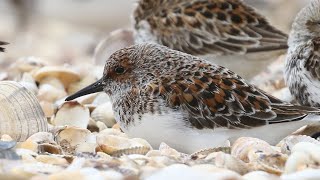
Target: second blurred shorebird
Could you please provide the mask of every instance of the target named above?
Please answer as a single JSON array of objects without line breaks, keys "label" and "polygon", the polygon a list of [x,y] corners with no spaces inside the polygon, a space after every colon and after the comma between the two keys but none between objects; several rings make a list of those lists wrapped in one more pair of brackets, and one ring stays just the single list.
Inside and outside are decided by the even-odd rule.
[{"label": "second blurred shorebird", "polygon": [[[252,8],[239,0],[151,0],[140,0],[133,14],[134,22],[134,30],[130,31],[124,30],[115,32],[100,45],[96,52],[96,61],[102,65],[105,61],[104,57],[109,56],[111,52],[106,53],[106,49],[119,41],[124,43],[123,47],[130,45],[134,43],[151,42],[167,46],[167,47],[194,55],[201,56],[206,59],[229,68],[248,78],[261,71],[269,63],[264,59],[272,59],[270,51],[287,49],[287,35],[269,24],[265,18]],[[268,52],[267,54],[261,52]]]}]

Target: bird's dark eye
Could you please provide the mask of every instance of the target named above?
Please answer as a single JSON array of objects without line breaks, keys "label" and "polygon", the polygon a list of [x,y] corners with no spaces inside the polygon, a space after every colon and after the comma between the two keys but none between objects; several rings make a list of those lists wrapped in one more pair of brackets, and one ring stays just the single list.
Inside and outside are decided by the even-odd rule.
[{"label": "bird's dark eye", "polygon": [[125,68],[121,66],[119,66],[115,68],[115,72],[118,74],[123,74],[125,72]]}]

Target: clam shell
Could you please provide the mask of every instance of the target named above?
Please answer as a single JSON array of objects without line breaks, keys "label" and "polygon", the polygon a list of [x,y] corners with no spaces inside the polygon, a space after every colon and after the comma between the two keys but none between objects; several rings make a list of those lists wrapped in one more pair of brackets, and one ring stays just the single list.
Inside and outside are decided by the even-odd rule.
[{"label": "clam shell", "polygon": [[213,159],[214,161],[214,165],[220,168],[228,169],[238,173],[242,175],[248,173],[249,171],[250,170],[248,165],[242,161],[228,154],[221,152],[214,152],[207,156],[208,157],[204,160],[208,160]]},{"label": "clam shell", "polygon": [[289,154],[290,154],[293,147],[295,145],[300,142],[309,142],[315,144],[320,145],[320,142],[317,140],[309,136],[303,135],[292,135],[285,138],[278,143],[277,146],[280,147],[282,153]]},{"label": "clam shell", "polygon": [[302,170],[311,168],[318,169],[320,168],[320,156],[319,151],[320,153],[320,145],[315,144],[308,142],[298,142],[292,149],[292,153],[289,157],[285,165],[285,172],[287,173],[291,173]]},{"label": "clam shell", "polygon": [[97,146],[96,141],[96,137],[88,130],[75,127],[66,127],[66,128],[58,132],[57,136],[56,134],[56,139],[58,143],[66,154],[72,154],[84,152],[88,152],[95,153],[95,150]]},{"label": "clam shell", "polygon": [[87,128],[90,118],[90,114],[89,109],[76,101],[70,101],[68,102],[64,102],[60,108],[58,110],[54,118],[53,119],[53,124],[57,126],[62,126],[67,125],[74,126],[82,128]]},{"label": "clam shell", "polygon": [[28,91],[25,87],[16,82],[10,81],[2,81],[0,84],[0,108],[1,106],[0,117],[1,122],[0,125],[0,131],[1,135],[6,134],[10,135],[14,140],[19,141],[23,141],[33,134],[39,132],[48,131],[48,126],[47,121],[39,103],[37,99],[32,92]]},{"label": "clam shell", "polygon": [[235,141],[231,148],[231,155],[245,162],[249,162],[249,160],[248,156],[250,151],[260,151],[266,153],[275,153],[276,151],[266,142],[262,140],[256,138],[246,137],[241,137]]},{"label": "clam shell", "polygon": [[100,121],[106,124],[107,127],[111,127],[116,123],[113,112],[112,107],[111,101],[106,103],[102,104],[96,107],[91,114],[92,119],[94,119],[96,121]]}]

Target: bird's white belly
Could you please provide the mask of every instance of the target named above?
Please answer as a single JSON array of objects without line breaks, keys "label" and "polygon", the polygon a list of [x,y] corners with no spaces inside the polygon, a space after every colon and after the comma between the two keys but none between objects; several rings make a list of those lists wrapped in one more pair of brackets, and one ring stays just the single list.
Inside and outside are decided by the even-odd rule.
[{"label": "bird's white belly", "polygon": [[181,152],[190,153],[206,148],[219,147],[228,145],[228,140],[233,141],[240,137],[248,136],[262,139],[272,144],[276,144],[283,138],[293,132],[297,129],[308,123],[308,121],[301,121],[275,124],[249,129],[242,129],[240,130],[223,128],[207,129],[200,130],[195,128],[188,127],[186,122],[182,118],[182,114],[172,111],[164,115],[154,114],[144,114],[140,122],[136,121],[134,125],[122,128],[129,136],[142,138],[146,140],[157,150],[161,142],[164,142],[170,146]]}]

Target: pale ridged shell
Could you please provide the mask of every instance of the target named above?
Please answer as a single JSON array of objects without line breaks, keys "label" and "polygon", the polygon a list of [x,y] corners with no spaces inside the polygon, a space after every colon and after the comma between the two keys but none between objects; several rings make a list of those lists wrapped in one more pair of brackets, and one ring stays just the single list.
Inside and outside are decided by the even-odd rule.
[{"label": "pale ridged shell", "polygon": [[108,135],[98,134],[97,137],[97,142],[101,150],[106,153],[110,155],[117,156],[124,154],[145,154],[150,150],[152,149],[150,144],[144,140],[142,139],[136,138],[130,139],[122,137],[112,135]]},{"label": "pale ridged shell", "polygon": [[117,150],[110,153],[109,154],[109,155],[117,157],[119,157],[123,155],[137,154],[141,154],[143,155],[148,154],[146,153],[150,151],[150,148],[149,147],[142,146],[138,147],[134,147],[122,149]]},{"label": "pale ridged shell", "polygon": [[0,115],[0,121],[1,119],[0,127],[0,131],[1,135],[6,134],[10,135],[14,139],[18,141],[23,141],[33,134],[39,132],[48,131],[48,126],[47,121],[39,103],[37,99],[34,94],[18,83],[11,81],[2,81],[0,84],[0,108],[1,106]]}]

